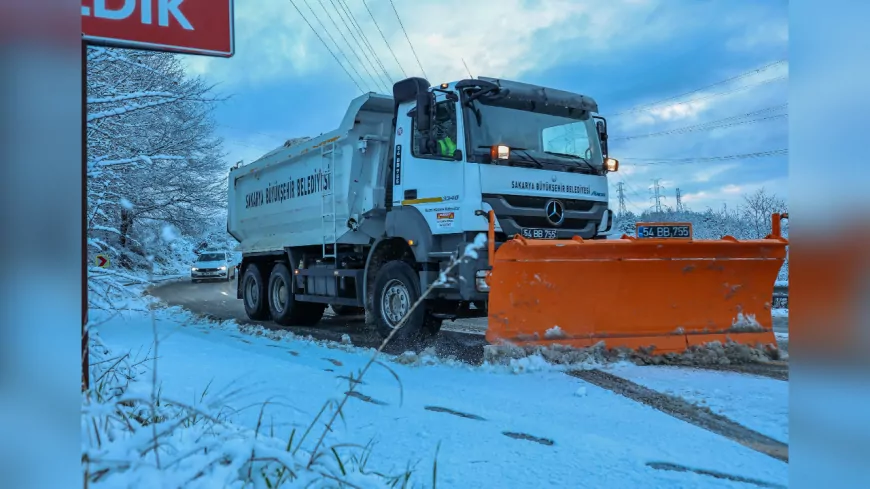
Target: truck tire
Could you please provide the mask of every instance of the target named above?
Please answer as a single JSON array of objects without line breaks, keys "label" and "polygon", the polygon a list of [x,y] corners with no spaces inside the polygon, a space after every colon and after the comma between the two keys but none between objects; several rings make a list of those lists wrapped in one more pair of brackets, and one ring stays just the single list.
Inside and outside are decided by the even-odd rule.
[{"label": "truck tire", "polygon": [[287,265],[283,263],[278,263],[273,267],[269,280],[267,290],[267,303],[273,320],[278,324],[284,326],[312,326],[318,323],[322,318],[326,305],[321,303],[301,302],[296,301],[294,297],[295,289],[290,271]]},{"label": "truck tire", "polygon": [[[371,313],[375,322],[376,331],[383,338],[389,336],[395,327],[408,312],[413,304],[419,299],[421,294],[418,275],[410,265],[402,261],[392,261],[383,265],[377,273],[374,286]],[[431,318],[427,318],[426,308],[422,304],[417,306],[404,323],[394,335],[392,341],[404,344],[410,344],[418,342],[434,334],[437,330]]]},{"label": "truck tire", "polygon": [[266,285],[262,277],[262,274],[258,265],[252,263],[246,266],[242,281],[242,298],[247,316],[252,320],[268,320],[270,317],[270,311],[267,302],[267,298]]},{"label": "truck tire", "polygon": [[364,314],[364,308],[358,307],[341,305],[337,304],[332,304],[330,306],[334,313],[339,316],[347,316],[360,315]]}]

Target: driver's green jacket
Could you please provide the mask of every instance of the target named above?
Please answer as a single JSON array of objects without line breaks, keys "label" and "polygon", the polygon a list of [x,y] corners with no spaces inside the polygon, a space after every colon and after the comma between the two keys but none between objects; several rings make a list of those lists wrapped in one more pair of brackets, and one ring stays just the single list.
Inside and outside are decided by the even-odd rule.
[{"label": "driver's green jacket", "polygon": [[449,136],[448,136],[443,139],[438,140],[437,142],[441,156],[448,157],[452,157],[456,149],[456,145]]}]

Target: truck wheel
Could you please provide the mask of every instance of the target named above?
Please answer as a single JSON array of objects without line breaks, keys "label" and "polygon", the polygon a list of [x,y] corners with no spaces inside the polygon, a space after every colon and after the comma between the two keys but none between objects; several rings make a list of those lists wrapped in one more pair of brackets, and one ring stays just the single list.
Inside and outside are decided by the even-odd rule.
[{"label": "truck wheel", "polygon": [[286,264],[278,263],[274,267],[270,275],[268,286],[268,306],[274,321],[282,326],[311,326],[317,324],[322,318],[326,305],[321,303],[299,302],[294,299],[295,289],[290,271]]},{"label": "truck wheel", "polygon": [[246,313],[251,320],[269,320],[270,312],[267,302],[266,288],[258,265],[254,264],[249,264],[246,268],[243,278],[242,289],[242,296]]},{"label": "truck wheel", "polygon": [[414,310],[402,325],[402,319],[408,314],[413,304],[420,298],[420,287],[418,275],[411,266],[401,261],[393,261],[387,263],[378,271],[374,287],[374,296],[372,302],[372,314],[375,320],[375,326],[378,333],[384,338],[390,335],[397,325],[401,324],[400,328],[393,336],[393,341],[404,343],[408,342],[413,343],[427,336],[428,331],[425,327],[426,317],[425,307],[421,305]]},{"label": "truck wheel", "polygon": [[364,308],[351,306],[340,305],[336,304],[329,305],[335,314],[341,316],[361,315],[364,314]]}]

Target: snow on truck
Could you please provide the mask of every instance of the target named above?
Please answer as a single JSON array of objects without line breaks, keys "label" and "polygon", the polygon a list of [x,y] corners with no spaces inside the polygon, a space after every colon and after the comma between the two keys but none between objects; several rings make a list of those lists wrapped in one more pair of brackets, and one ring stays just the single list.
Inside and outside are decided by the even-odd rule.
[{"label": "snow on truck", "polygon": [[[559,331],[559,342],[583,346],[618,333],[607,345],[637,346],[662,333],[662,306],[643,301],[648,311],[613,307],[614,294],[637,294],[624,275],[607,276],[621,253],[679,254],[691,240],[691,227],[672,223],[649,225],[637,239],[604,240],[614,226],[613,212],[608,208],[608,173],[618,171],[618,161],[607,156],[607,121],[599,115],[597,103],[588,96],[512,81],[482,77],[431,87],[426,79],[410,78],[395,83],[392,97],[369,92],[353,100],[337,130],[309,140],[276,149],[250,164],[229,171],[228,231],[240,244],[242,255],[237,295],[251,320],[271,319],[282,325],[315,325],[330,303],[337,310],[365,309],[367,323],[385,338],[401,323],[393,338],[411,341],[437,334],[444,319],[489,316],[489,341],[544,342],[554,339],[544,330]],[[679,300],[689,307],[678,319],[687,330],[700,323],[709,330],[717,311],[723,318],[729,306],[698,309],[691,286],[711,281],[708,273],[683,273],[690,295]],[[743,257],[739,272],[745,274],[761,244],[752,242],[711,241]],[[636,283],[680,277],[644,258]],[[450,269],[446,283],[438,279],[480,233],[487,233],[487,247]],[[657,317],[641,321],[640,329],[626,332],[627,325],[616,326],[607,315],[624,318],[629,311]],[[765,271],[752,269],[749,299],[739,305],[759,306],[754,289],[764,289]],[[686,346],[689,334],[673,332],[681,325],[668,325],[669,345]],[[402,319],[425,290],[439,282],[402,325]],[[747,341],[773,339],[772,331],[752,331]],[[653,301],[669,297],[668,286],[652,287]],[[781,237],[764,243],[777,259]]]}]

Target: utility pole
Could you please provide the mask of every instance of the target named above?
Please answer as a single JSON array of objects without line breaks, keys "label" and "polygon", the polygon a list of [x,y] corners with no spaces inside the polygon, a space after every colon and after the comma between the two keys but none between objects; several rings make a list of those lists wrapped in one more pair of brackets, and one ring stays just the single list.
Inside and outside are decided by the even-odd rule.
[{"label": "utility pole", "polygon": [[683,208],[681,200],[681,192],[680,188],[676,188],[675,192],[676,194],[676,211],[678,212],[682,212]]},{"label": "utility pole", "polygon": [[624,216],[627,212],[625,202],[625,195],[624,182],[617,182],[617,192],[619,205],[618,208],[618,216]]},{"label": "utility pole", "polygon": [[651,188],[653,192],[653,196],[651,198],[654,202],[654,209],[656,213],[661,213],[662,211],[661,201],[666,198],[661,193],[664,187],[660,185],[660,179],[653,179],[653,185]]}]

